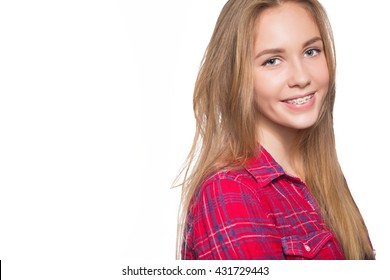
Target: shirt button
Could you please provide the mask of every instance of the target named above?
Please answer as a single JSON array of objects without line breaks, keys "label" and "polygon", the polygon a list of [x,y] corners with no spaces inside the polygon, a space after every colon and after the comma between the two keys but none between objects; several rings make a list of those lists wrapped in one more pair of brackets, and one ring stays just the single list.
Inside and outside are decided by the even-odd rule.
[{"label": "shirt button", "polygon": [[305,244],[304,247],[307,252],[308,252],[312,249],[307,245]]}]

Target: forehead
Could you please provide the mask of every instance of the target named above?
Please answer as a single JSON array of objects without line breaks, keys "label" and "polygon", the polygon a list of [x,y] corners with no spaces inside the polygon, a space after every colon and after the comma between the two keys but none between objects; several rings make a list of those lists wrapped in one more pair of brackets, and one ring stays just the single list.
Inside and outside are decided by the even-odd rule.
[{"label": "forehead", "polygon": [[316,36],[320,36],[320,32],[317,25],[309,11],[307,10],[300,4],[292,2],[288,2],[279,6],[266,9],[259,14],[255,26],[255,46],[267,48],[268,47],[285,47],[285,45],[290,45],[296,43],[301,43]]}]

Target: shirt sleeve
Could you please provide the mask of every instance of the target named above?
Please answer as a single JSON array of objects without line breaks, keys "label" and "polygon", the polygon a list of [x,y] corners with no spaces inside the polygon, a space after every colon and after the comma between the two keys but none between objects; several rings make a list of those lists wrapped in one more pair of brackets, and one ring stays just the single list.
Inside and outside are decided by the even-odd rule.
[{"label": "shirt sleeve", "polygon": [[192,208],[193,220],[193,238],[192,249],[196,259],[204,260],[209,259],[219,260],[230,259],[230,260],[237,259],[245,260],[254,259],[284,259],[281,246],[280,237],[275,229],[275,224],[267,216],[260,199],[254,188],[243,183],[232,179],[222,178],[214,178],[207,181],[200,190],[195,200]]}]

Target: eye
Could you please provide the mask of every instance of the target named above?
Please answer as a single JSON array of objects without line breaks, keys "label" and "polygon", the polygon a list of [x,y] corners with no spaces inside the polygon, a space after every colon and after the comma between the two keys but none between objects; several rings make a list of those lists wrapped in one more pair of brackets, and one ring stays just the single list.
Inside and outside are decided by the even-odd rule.
[{"label": "eye", "polygon": [[321,52],[319,49],[310,49],[306,51],[305,50],[305,55],[311,57],[313,57],[317,55]]},{"label": "eye", "polygon": [[281,63],[280,59],[276,58],[272,58],[267,60],[261,65],[264,66],[275,66]]}]

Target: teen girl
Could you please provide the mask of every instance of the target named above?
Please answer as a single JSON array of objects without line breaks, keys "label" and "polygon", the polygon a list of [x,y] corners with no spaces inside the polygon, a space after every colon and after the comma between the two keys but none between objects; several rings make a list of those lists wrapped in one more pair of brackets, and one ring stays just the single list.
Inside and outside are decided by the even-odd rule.
[{"label": "teen girl", "polygon": [[317,0],[229,0],[220,15],[203,61],[196,83],[194,95],[194,108],[197,124],[197,128],[193,146],[188,158],[182,195],[182,213],[179,225],[178,257],[184,259],[375,259],[365,223],[351,195],[336,155],[332,113],[335,97],[335,53],[331,28],[324,10]]}]

